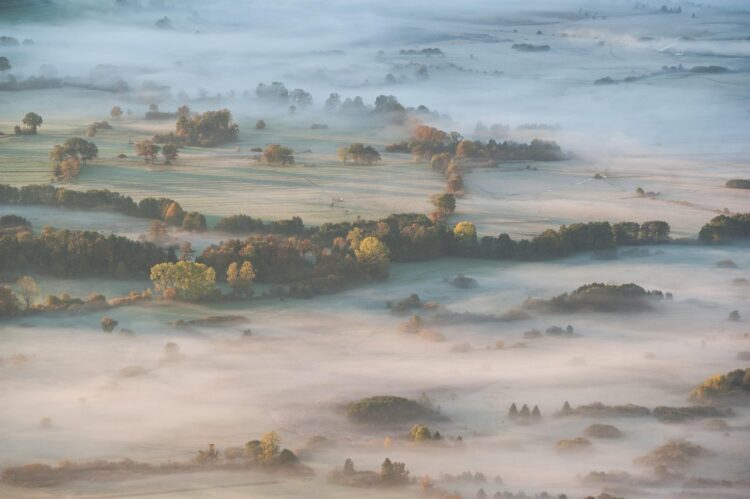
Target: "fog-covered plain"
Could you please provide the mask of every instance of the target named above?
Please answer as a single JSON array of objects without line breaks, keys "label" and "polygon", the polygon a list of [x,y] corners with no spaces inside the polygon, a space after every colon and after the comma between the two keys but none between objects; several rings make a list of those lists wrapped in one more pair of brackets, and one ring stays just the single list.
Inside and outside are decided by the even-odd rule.
[{"label": "fog-covered plain", "polygon": [[[150,463],[188,460],[211,442],[223,450],[276,430],[287,448],[303,451],[310,437],[325,436],[333,445],[298,453],[316,474],[302,478],[253,472],[213,471],[133,477],[127,480],[80,480],[41,489],[0,484],[2,497],[418,497],[419,486],[384,490],[352,489],[327,482],[326,475],[352,457],[357,468],[377,470],[385,457],[404,462],[413,477],[430,475],[441,488],[475,498],[477,490],[561,494],[574,498],[600,494],[606,485],[580,479],[591,471],[626,470],[634,478],[609,490],[622,497],[746,497],[750,491],[750,410],[739,406],[723,427],[702,420],[669,424],[648,418],[554,417],[567,400],[573,407],[589,403],[687,406],[689,391],[710,375],[748,366],[735,356],[750,349],[750,254],[747,246],[665,245],[603,261],[587,253],[542,264],[459,259],[392,265],[389,280],[310,300],[259,299],[240,304],[198,305],[158,303],[117,308],[107,313],[135,335],[103,334],[98,313],[29,316],[0,323],[0,468],[38,462],[132,459]],[[595,220],[669,221],[674,236],[694,238],[702,224],[721,212],[749,212],[748,192],[723,187],[729,178],[748,178],[750,115],[750,10],[740,1],[669,2],[683,14],[657,14],[661,1],[636,10],[630,1],[349,2],[329,0],[321,2],[69,2],[0,4],[0,35],[34,39],[34,45],[0,46],[13,67],[0,78],[61,77],[68,83],[59,88],[0,92],[0,131],[10,134],[26,112],[35,110],[45,118],[37,136],[0,135],[0,183],[18,186],[50,181],[48,150],[70,136],[81,136],[90,122],[108,119],[112,105],[133,111],[93,138],[101,153],[67,188],[114,190],[135,198],[166,196],[207,215],[210,225],[222,216],[243,213],[269,220],[299,215],[309,225],[431,210],[430,196],[442,190],[445,177],[407,155],[384,153],[382,163],[367,167],[340,164],[335,149],[356,140],[382,148],[407,137],[413,123],[390,125],[327,113],[322,106],[331,91],[372,104],[377,95],[395,95],[402,104],[439,112],[425,122],[478,139],[477,123],[508,125],[498,140],[554,139],[572,158],[552,163],[513,162],[465,172],[466,191],[449,221],[474,221],[480,234],[531,236],[558,225]],[[229,108],[241,129],[238,142],[216,148],[183,148],[175,165],[148,165],[134,155],[133,142],[174,129],[174,120],[153,121],[142,118],[152,102],[169,112],[186,103],[195,111]],[[645,313],[537,313],[517,321],[479,320],[517,308],[529,297],[549,298],[589,282],[628,283],[673,293],[674,298]],[[429,425],[447,438],[440,445],[408,442],[409,425],[385,428],[362,427],[346,419],[345,403],[373,395],[396,395],[416,399],[425,394],[449,419]],[[0,205],[0,215],[14,213],[28,218],[38,232],[44,225],[119,234],[136,239],[148,231],[149,221],[112,213]],[[738,482],[734,486],[683,487],[679,481],[661,480],[634,460],[671,439],[686,439],[712,451],[684,468],[684,476]],[[454,324],[428,322],[429,336],[402,332],[407,316],[393,315],[384,304],[413,293],[453,311],[477,314]],[[39,275],[41,293],[118,296],[150,286],[146,280],[62,279]],[[314,104],[293,114],[256,97],[255,85],[274,81],[311,92]],[[569,455],[556,449],[557,441],[579,437],[591,423],[615,424],[624,438],[594,441],[591,449]],[[284,167],[259,165],[250,149],[277,142],[294,148],[297,165]],[[249,322],[225,327],[175,327],[169,322],[221,314],[245,315]],[[511,404],[538,406],[544,418],[538,424],[521,425],[506,416]],[[174,241],[191,241],[197,250],[228,237],[213,231],[194,235],[174,230]],[[726,73],[661,72],[662,66],[726,66]],[[483,472],[488,482],[439,482],[440,475]],[[477,279],[477,288],[458,289],[445,281],[459,273]],[[400,50],[440,47],[446,57],[405,56]],[[514,51],[512,43],[549,44],[548,52]],[[545,329],[573,325],[574,337],[549,337]],[[601,77],[637,81],[595,86]],[[166,15],[172,27],[160,30],[153,24]],[[738,268],[717,268],[721,260],[732,260]],[[168,341],[179,345],[179,353],[164,351]],[[742,321],[726,320],[732,310],[739,310]],[[258,118],[268,122],[265,131],[254,130]],[[637,186],[658,196],[636,196]],[[109,91],[121,79],[128,90]],[[310,130],[313,123],[326,123],[329,129]],[[535,328],[541,338],[523,337]]]}]

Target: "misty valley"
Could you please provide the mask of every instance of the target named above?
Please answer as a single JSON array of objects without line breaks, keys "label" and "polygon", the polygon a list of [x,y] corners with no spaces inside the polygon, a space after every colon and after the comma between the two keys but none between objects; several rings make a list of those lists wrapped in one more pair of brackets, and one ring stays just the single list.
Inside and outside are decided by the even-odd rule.
[{"label": "misty valley", "polygon": [[0,0],[0,498],[218,497],[223,498],[645,499],[750,497],[750,8],[743,0],[474,0],[465,3],[344,1]]}]

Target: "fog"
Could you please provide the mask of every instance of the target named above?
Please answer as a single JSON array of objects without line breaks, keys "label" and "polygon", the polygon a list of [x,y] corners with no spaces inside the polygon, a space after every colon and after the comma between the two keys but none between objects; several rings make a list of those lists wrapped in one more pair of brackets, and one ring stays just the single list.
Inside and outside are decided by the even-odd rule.
[{"label": "fog", "polygon": [[[749,366],[736,355],[750,351],[750,255],[746,242],[734,245],[666,244],[604,260],[587,252],[545,263],[449,258],[419,263],[391,263],[389,279],[308,300],[273,298],[224,303],[155,302],[114,308],[106,313],[133,334],[103,334],[100,312],[35,314],[0,322],[0,469],[34,463],[131,459],[150,464],[191,461],[199,449],[241,446],[274,430],[314,473],[308,476],[220,468],[122,477],[84,476],[47,487],[26,487],[0,482],[1,497],[421,497],[418,482],[402,488],[350,488],[326,479],[350,457],[358,470],[378,470],[385,457],[405,463],[412,477],[431,476],[439,489],[473,499],[478,491],[535,494],[640,498],[702,497],[739,498],[750,495],[750,411],[746,403],[732,407],[733,416],[666,423],[653,416],[559,416],[563,403],[685,407],[691,390],[710,376]],[[204,212],[211,228],[220,217],[241,213],[268,220],[300,216],[308,224],[383,218],[393,213],[429,213],[431,195],[444,189],[445,176],[403,154],[385,153],[379,165],[345,169],[337,159],[336,148],[356,141],[382,148],[408,138],[414,119],[396,124],[324,110],[324,102],[331,92],[373,104],[378,95],[394,95],[405,107],[427,106],[424,123],[486,141],[479,124],[508,126],[496,139],[527,142],[537,138],[556,141],[570,158],[563,162],[513,162],[465,171],[466,190],[449,222],[472,221],[480,234],[531,237],[561,225],[589,221],[669,221],[673,238],[695,238],[702,225],[718,214],[748,212],[748,191],[723,187],[727,179],[748,177],[750,117],[750,10],[744,1],[510,1],[436,2],[346,1],[56,1],[0,2],[0,35],[34,42],[0,46],[13,68],[0,73],[0,83],[61,79],[52,88],[0,90],[0,156],[0,184],[21,185],[50,182],[48,150],[105,118],[115,127],[94,137],[101,155],[65,188],[113,190],[140,200],[147,196],[175,198],[186,211]],[[240,128],[239,141],[214,148],[185,147],[175,165],[146,164],[134,155],[133,142],[174,129],[174,120],[144,120],[150,103],[169,113],[185,103],[195,112],[227,108]],[[527,298],[548,299],[592,282],[635,284],[674,295],[643,312],[544,312],[530,309],[517,320],[502,320],[503,313],[521,309]],[[424,423],[444,436],[441,442],[409,442],[410,424],[360,425],[347,418],[347,403],[379,394],[429,400],[446,419]],[[45,225],[146,239],[151,221],[105,211],[0,204],[0,215],[21,214],[38,233]],[[148,279],[66,278],[35,274],[41,294],[120,296],[152,286]],[[669,472],[634,462],[671,439],[685,439],[710,451]],[[294,111],[256,96],[256,85],[276,81],[310,92],[314,104]],[[624,434],[619,439],[595,439],[584,450],[565,452],[556,443],[578,437],[593,423],[613,424]],[[294,149],[297,164],[281,169],[258,164],[250,148],[282,143]],[[233,236],[218,232],[195,233],[169,228],[170,243],[190,242],[197,251]],[[33,142],[10,134],[28,111],[41,113],[45,121]],[[441,307],[394,314],[385,304],[414,294]],[[173,325],[173,321],[239,314],[246,322],[214,327]],[[540,408],[542,420],[526,425],[507,414],[512,403]],[[629,478],[607,483],[582,479],[591,471],[629,472]],[[425,334],[407,334],[403,325],[413,313],[425,319]],[[458,274],[476,279],[478,286],[461,290],[447,281]],[[449,480],[464,471],[484,473],[488,481]],[[445,56],[409,55],[399,51],[439,48]],[[523,51],[511,47],[519,43],[550,46],[550,51]],[[571,325],[573,336],[545,334],[549,327]],[[692,72],[695,66],[723,66],[727,72]],[[113,105],[127,110],[121,121],[109,118]],[[272,289],[269,284],[255,284],[256,297]],[[311,437],[330,439],[330,445],[310,445]],[[658,13],[664,2],[682,14]],[[258,118],[269,123],[266,130],[255,130]],[[655,195],[637,196],[638,186]],[[607,76],[617,83],[594,84]],[[735,268],[716,266],[729,259]],[[727,320],[735,309],[742,319]]]}]

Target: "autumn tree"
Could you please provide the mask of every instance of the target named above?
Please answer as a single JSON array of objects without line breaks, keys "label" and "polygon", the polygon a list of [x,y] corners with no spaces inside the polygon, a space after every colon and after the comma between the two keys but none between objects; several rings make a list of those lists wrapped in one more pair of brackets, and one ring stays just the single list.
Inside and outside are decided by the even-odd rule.
[{"label": "autumn tree", "polygon": [[357,262],[362,265],[366,274],[372,278],[380,278],[387,277],[388,273],[389,259],[389,252],[388,247],[377,238],[372,236],[368,236],[363,239],[355,250],[355,254]]},{"label": "autumn tree", "polygon": [[119,106],[115,106],[111,109],[110,114],[110,115],[113,119],[117,119],[116,120],[121,118],[123,114],[123,109]]},{"label": "autumn tree", "polygon": [[20,295],[24,301],[26,310],[29,310],[34,300],[39,294],[39,290],[37,284],[33,278],[29,276],[23,276],[17,280],[16,284],[19,290]]},{"label": "autumn tree", "polygon": [[251,261],[244,261],[239,268],[236,262],[232,262],[227,269],[227,281],[234,294],[248,296],[252,294],[252,282],[256,275],[253,267]]},{"label": "autumn tree", "polygon": [[187,301],[196,301],[211,295],[215,292],[216,277],[214,269],[203,264],[194,262],[181,261],[174,263],[160,263],[151,268],[150,277],[157,291],[166,299],[179,299]]},{"label": "autumn tree", "polygon": [[160,146],[154,144],[152,140],[146,139],[135,143],[136,154],[139,156],[143,156],[146,163],[151,163],[153,164],[160,150]]},{"label": "autumn tree", "polygon": [[290,148],[277,144],[269,144],[265,149],[262,156],[263,161],[269,164],[277,164],[281,165],[294,164],[295,160],[293,152]]},{"label": "autumn tree", "polygon": [[261,459],[268,462],[273,460],[279,453],[281,440],[278,434],[274,431],[264,434],[260,441],[260,451]]},{"label": "autumn tree", "polygon": [[68,157],[61,162],[59,166],[59,175],[56,175],[61,178],[67,182],[70,182],[80,174],[80,161],[75,157]]}]

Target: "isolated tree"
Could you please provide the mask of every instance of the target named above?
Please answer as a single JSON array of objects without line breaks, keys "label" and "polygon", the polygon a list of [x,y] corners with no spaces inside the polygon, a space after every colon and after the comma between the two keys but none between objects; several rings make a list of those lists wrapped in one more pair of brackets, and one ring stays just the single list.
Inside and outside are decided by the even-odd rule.
[{"label": "isolated tree", "polygon": [[244,295],[250,295],[252,292],[252,282],[256,276],[255,271],[250,261],[244,261],[241,266],[238,266],[236,262],[232,262],[227,269],[227,282],[235,294]]},{"label": "isolated tree", "polygon": [[76,160],[78,164],[74,162],[66,164],[67,173],[76,173],[72,176],[79,174],[76,170],[88,160],[98,157],[98,148],[94,143],[81,138],[76,137],[67,140],[61,145],[55,145],[49,154],[49,158],[53,161],[53,174],[57,177],[63,177],[62,164],[66,159]]},{"label": "isolated tree", "polygon": [[33,278],[29,276],[23,276],[17,280],[17,284],[20,296],[23,298],[26,310],[30,309],[35,297],[39,296],[39,290],[37,284]]},{"label": "isolated tree", "polygon": [[255,125],[255,129],[262,130],[266,128],[266,122],[262,119],[258,119]]},{"label": "isolated tree", "polygon": [[26,127],[27,133],[32,134],[37,134],[37,128],[43,124],[43,120],[41,116],[32,112],[28,112],[22,120],[22,124]]},{"label": "isolated tree", "polygon": [[114,329],[119,323],[118,321],[109,317],[103,317],[101,320],[101,327],[104,332],[106,332],[111,333]]},{"label": "isolated tree", "polygon": [[346,163],[350,161],[357,164],[365,164],[370,165],[381,160],[381,157],[378,151],[371,146],[367,146],[361,143],[354,143],[350,145],[341,147],[337,151],[338,157],[342,162]]},{"label": "isolated tree", "polygon": [[0,58],[0,71],[7,71],[11,69],[11,65],[8,58],[3,56],[1,57]]},{"label": "isolated tree", "polygon": [[164,158],[165,165],[169,165],[178,158],[178,148],[175,144],[168,143],[162,146],[162,154]]},{"label": "isolated tree", "polygon": [[160,146],[156,145],[150,139],[146,139],[135,143],[136,155],[144,157],[144,162],[153,164],[160,150]]},{"label": "isolated tree", "polygon": [[122,117],[123,113],[123,109],[119,106],[115,106],[111,109],[110,114],[110,116],[114,119],[119,119]]},{"label": "isolated tree", "polygon": [[281,165],[294,164],[295,160],[293,152],[290,148],[277,144],[269,144],[265,149],[262,155],[262,159],[269,164],[279,164]]},{"label": "isolated tree", "polygon": [[176,263],[160,263],[151,268],[150,277],[157,291],[165,298],[181,299],[187,301],[195,301],[215,293],[215,272],[213,268],[200,263],[181,261]]}]

